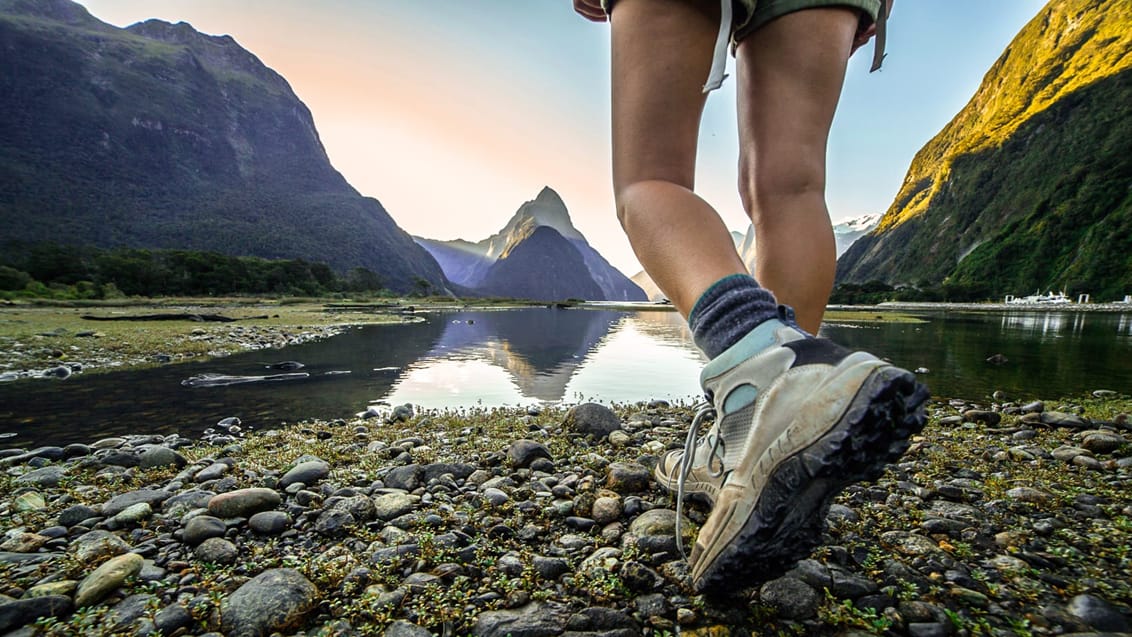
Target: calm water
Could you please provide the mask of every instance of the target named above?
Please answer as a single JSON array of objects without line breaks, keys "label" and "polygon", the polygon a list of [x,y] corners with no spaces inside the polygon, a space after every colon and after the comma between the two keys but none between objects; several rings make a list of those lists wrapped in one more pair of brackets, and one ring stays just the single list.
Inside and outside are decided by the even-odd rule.
[{"label": "calm water", "polygon": [[[236,416],[256,430],[309,418],[347,417],[377,402],[410,403],[428,408],[598,402],[634,402],[653,399],[692,400],[699,394],[698,373],[703,361],[679,315],[669,312],[524,309],[433,314],[424,323],[361,327],[329,340],[277,350],[246,353],[212,361],[174,365],[142,371],[73,376],[65,381],[43,380],[0,383],[0,433],[18,434],[0,442],[0,447],[87,442],[102,436],[141,432],[197,434],[223,417]],[[937,396],[981,398],[998,389],[1022,398],[1053,398],[1103,389],[1132,392],[1132,313],[919,313],[925,324],[827,324],[821,333],[849,347],[869,350],[909,369],[926,368],[923,377]],[[211,387],[186,387],[181,381],[202,374],[257,376],[275,373],[264,365],[283,360],[302,361],[309,378]],[[1009,362],[995,366],[984,361],[993,354],[1002,354]]]}]

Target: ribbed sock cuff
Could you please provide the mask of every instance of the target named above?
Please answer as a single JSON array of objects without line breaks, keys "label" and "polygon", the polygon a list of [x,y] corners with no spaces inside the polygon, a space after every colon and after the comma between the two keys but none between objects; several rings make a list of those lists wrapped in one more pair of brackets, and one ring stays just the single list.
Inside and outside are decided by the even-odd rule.
[{"label": "ribbed sock cuff", "polygon": [[710,358],[714,358],[742,339],[746,334],[765,321],[777,317],[777,302],[772,294],[761,286],[749,275],[735,274],[720,279],[710,286],[696,302],[689,316],[689,323],[696,345]]}]

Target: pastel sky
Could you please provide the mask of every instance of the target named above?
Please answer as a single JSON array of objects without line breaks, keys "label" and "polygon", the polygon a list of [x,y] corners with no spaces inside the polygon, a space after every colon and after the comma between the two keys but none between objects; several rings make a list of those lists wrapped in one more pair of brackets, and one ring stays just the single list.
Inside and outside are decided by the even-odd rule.
[{"label": "pastel sky", "polygon": [[[431,238],[480,240],[499,230],[519,206],[548,185],[561,194],[579,231],[614,265],[630,276],[641,270],[615,218],[610,181],[608,26],[582,20],[567,0],[79,0],[99,19],[121,27],[149,18],[188,22],[203,33],[228,34],[286,78],[310,110],[332,163],[359,192],[379,199],[399,225],[410,233]],[[830,142],[828,200],[833,221],[888,209],[914,154],[970,100],[986,72],[1016,34],[1045,4],[1040,0],[897,0],[890,22],[888,56],[881,72],[867,73],[871,49],[863,49],[852,60]],[[743,232],[748,226],[736,193],[735,83],[730,79],[709,98],[702,129],[697,190],[717,208],[730,228]]]}]

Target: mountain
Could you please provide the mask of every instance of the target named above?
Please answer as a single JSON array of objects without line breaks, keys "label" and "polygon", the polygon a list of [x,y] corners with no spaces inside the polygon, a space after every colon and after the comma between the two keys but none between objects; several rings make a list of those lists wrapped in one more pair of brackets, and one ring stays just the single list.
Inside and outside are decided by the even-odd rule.
[{"label": "mountain", "polygon": [[837,254],[839,258],[848,250],[851,245],[878,225],[882,216],[879,212],[872,214],[867,214],[852,218],[833,225]]},{"label": "mountain", "polygon": [[576,247],[552,227],[531,225],[528,234],[524,234],[497,259],[488,269],[477,289],[489,295],[522,298],[541,301],[555,301],[571,299],[601,300],[604,295],[602,290],[590,275],[583,257]]},{"label": "mountain", "polygon": [[[573,225],[564,202],[552,188],[544,187],[535,199],[524,203],[498,233],[475,243],[463,240],[441,241],[416,237],[417,242],[437,260],[449,280],[464,287],[495,295],[549,300],[548,292],[559,284],[553,280],[569,272],[569,281],[565,287],[580,292],[570,297],[589,300],[638,301],[646,299],[644,292],[605,260]],[[523,242],[530,240],[538,227],[554,230],[554,236],[541,232],[537,244],[568,260],[557,267],[545,257],[536,259],[530,250],[519,250],[519,256],[541,269],[526,269],[527,281],[520,281],[525,272],[516,266],[520,262],[513,259],[501,270],[509,274],[501,278],[497,266],[510,257]],[[510,281],[535,295],[530,297],[498,287],[501,280]],[[585,276],[568,269],[574,267],[574,251],[581,257]],[[597,293],[582,282],[581,278],[589,278],[597,287]],[[560,248],[559,241],[574,248],[573,252]],[[487,279],[494,269],[494,279]],[[581,295],[583,288],[592,290]]]},{"label": "mountain", "polygon": [[330,164],[310,113],[285,80],[230,37],[203,35],[187,24],[150,20],[122,29],[101,22],[70,0],[0,0],[0,155],[0,249],[35,242],[103,247],[176,248],[324,262],[341,271],[360,266],[377,272],[386,286],[404,291],[426,282],[440,290],[447,284],[439,265],[400,228],[377,200],[360,196]]},{"label": "mountain", "polygon": [[972,100],[914,157],[898,195],[875,230],[855,243],[838,262],[839,283],[858,283],[877,280],[892,284],[967,286],[990,297],[1049,289],[1091,293],[1095,300],[1117,299],[1132,289],[1132,121],[1132,3],[1053,0],[1022,29],[985,76]]}]

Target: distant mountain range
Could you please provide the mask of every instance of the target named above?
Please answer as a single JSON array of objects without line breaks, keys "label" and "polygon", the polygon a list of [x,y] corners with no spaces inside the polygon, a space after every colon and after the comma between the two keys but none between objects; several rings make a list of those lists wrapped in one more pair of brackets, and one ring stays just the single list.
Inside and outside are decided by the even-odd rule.
[{"label": "distant mountain range", "polygon": [[554,190],[545,186],[534,200],[525,202],[498,233],[477,242],[458,240],[441,241],[420,237],[414,237],[438,262],[449,280],[476,293],[493,296],[524,298],[543,301],[557,301],[571,299],[618,301],[646,301],[645,292],[607,262],[572,224],[565,204]]},{"label": "distant mountain range", "polygon": [[326,263],[341,271],[360,266],[378,273],[384,285],[397,291],[448,286],[439,265],[404,232],[376,199],[363,197],[331,166],[309,111],[284,79],[227,36],[205,36],[186,24],[150,20],[121,29],[102,22],[70,0],[0,0],[0,250],[37,242],[104,247],[177,248],[276,258],[297,258]]},{"label": "distant mountain range", "polygon": [[1132,65],[1132,3],[1085,0],[1053,0],[1024,27],[985,76],[979,89],[959,114],[914,157],[899,193],[875,230],[855,243],[838,262],[838,283],[860,283],[877,280],[895,285],[928,286],[965,286],[991,297],[1050,289],[1092,294],[1094,300],[1115,300],[1132,291]]},{"label": "distant mountain range", "polygon": [[[839,257],[858,239],[874,228],[882,216],[878,213],[863,215],[838,223],[833,226],[837,249],[837,253]],[[752,225],[748,225],[747,233],[741,233],[732,230],[731,235],[739,255],[748,268],[753,271],[755,254],[754,230]],[[649,299],[654,301],[663,299],[664,295],[659,289],[646,272],[642,271],[632,277],[632,281],[642,288],[646,293]]]}]

